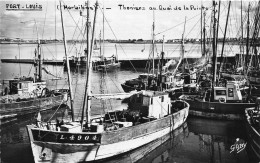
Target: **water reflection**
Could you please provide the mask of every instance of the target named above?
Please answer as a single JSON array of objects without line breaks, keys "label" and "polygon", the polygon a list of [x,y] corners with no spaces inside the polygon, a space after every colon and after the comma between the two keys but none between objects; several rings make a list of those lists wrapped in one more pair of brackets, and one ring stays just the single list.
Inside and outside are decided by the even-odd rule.
[{"label": "water reflection", "polygon": [[[16,118],[14,119],[10,119],[7,121],[1,121],[1,161],[4,163],[32,163],[34,162],[28,136],[26,125],[34,123],[36,119],[37,114],[30,114],[25,116]],[[57,110],[50,110],[41,112],[42,119],[43,121],[60,119],[68,112],[68,107],[64,107]],[[55,112],[57,113],[53,116],[54,111]],[[67,118],[71,118],[69,114]]]},{"label": "water reflection", "polygon": [[[231,146],[236,143],[236,139],[239,138],[242,142],[247,142],[246,138],[244,125],[243,121],[225,121],[213,120],[197,118],[189,118],[187,122],[190,133],[191,133],[189,138],[194,139],[193,143],[189,145],[191,150],[193,151],[194,159],[200,161],[213,162],[211,163],[218,162],[248,162],[247,154],[245,150],[244,150],[239,153],[231,152]],[[200,155],[200,158],[196,158],[196,154]]]},{"label": "water reflection", "polygon": [[231,153],[231,146],[235,144],[238,137],[242,142],[247,142],[245,135],[244,125],[243,122],[229,121],[218,121],[205,119],[195,118],[188,118],[187,122],[181,127],[174,131],[170,134],[164,137],[135,150],[121,156],[106,161],[104,162],[131,163],[135,162],[140,163],[153,163],[170,162],[168,163],[177,162],[189,162],[193,163],[208,162],[213,163],[220,162],[218,163],[225,162],[232,163],[234,162],[243,163],[248,161],[246,150],[244,150],[238,153],[236,151]]},{"label": "water reflection", "polygon": [[132,163],[136,162],[140,163],[145,162],[145,163],[160,162],[170,161],[169,158],[169,154],[168,152],[173,149],[177,149],[180,145],[181,147],[186,136],[188,136],[189,132],[188,130],[187,123],[184,123],[182,126],[168,134],[156,140],[152,141],[152,142],[137,149],[131,151],[125,154],[118,156],[114,158],[98,161],[97,162],[118,163]]}]

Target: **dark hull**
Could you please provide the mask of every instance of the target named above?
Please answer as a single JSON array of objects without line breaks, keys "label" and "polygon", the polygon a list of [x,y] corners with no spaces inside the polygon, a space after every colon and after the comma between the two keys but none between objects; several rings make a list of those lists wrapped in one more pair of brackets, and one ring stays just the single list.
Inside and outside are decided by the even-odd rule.
[{"label": "dark hull", "polygon": [[246,108],[253,107],[257,104],[253,103],[229,103],[211,102],[207,102],[197,101],[188,99],[186,100],[190,105],[190,115],[198,116],[202,117],[218,119],[233,120],[243,120],[244,118],[244,112]]},{"label": "dark hull", "polygon": [[107,71],[116,70],[114,69],[120,68],[120,62],[116,63],[103,65],[99,65],[95,67],[92,68],[99,70],[100,71]]},{"label": "dark hull", "polygon": [[246,127],[249,144],[248,145],[250,149],[250,150],[253,154],[254,159],[253,157],[252,159],[256,162],[259,162],[260,160],[260,133],[258,128],[258,132],[255,126],[254,128],[251,122],[251,118],[248,113],[248,111],[255,109],[253,108],[249,108],[245,110],[246,118],[247,118],[246,121]]},{"label": "dark hull", "polygon": [[[140,147],[161,137],[167,134],[181,126],[185,122],[188,115],[189,106],[186,102],[186,107],[175,113],[159,119],[141,124],[129,127],[121,128],[116,130],[110,131],[105,131],[100,133],[96,132],[87,132],[73,133],[53,131],[44,130],[35,128],[31,125],[27,126],[35,162],[43,162],[41,161],[50,162],[61,162],[66,160],[69,162],[90,161],[104,159],[119,155],[130,151]],[[45,153],[45,157],[43,161],[41,158],[43,153]]]},{"label": "dark hull", "polygon": [[123,87],[124,92],[128,93],[129,92],[134,91],[132,90],[136,90],[136,87],[129,86],[124,84],[121,84],[122,89]]},{"label": "dark hull", "polygon": [[23,115],[40,111],[51,109],[64,103],[65,101],[64,99],[66,98],[67,94],[62,94],[53,97],[39,98],[33,99],[26,101],[17,102],[11,103],[1,103],[0,106],[1,109],[0,110],[1,119],[12,117],[20,116]]}]

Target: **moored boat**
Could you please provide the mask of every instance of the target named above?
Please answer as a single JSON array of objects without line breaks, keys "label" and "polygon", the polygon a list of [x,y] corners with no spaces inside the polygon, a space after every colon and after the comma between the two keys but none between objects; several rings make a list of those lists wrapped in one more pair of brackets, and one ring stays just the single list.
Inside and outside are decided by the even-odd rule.
[{"label": "moored boat", "polygon": [[171,103],[167,93],[153,92],[142,92],[142,93],[134,95],[130,98],[129,109],[121,111],[108,112],[105,116],[91,120],[90,128],[85,128],[81,130],[81,122],[72,122],[66,123],[60,126],[57,124],[53,124],[50,126],[56,126],[50,130],[47,123],[38,123],[38,126],[34,125],[27,125],[32,150],[33,152],[35,162],[55,162],[65,160],[72,162],[86,161],[90,161],[108,158],[114,156],[124,153],[137,148],[161,137],[176,129],[185,122],[189,111],[189,104],[183,101],[175,101]]},{"label": "moored boat", "polygon": [[67,89],[58,89],[52,90],[48,89],[46,81],[42,79],[42,69],[47,70],[42,67],[42,63],[40,51],[40,44],[38,40],[38,45],[37,50],[35,50],[35,77],[25,77],[25,76],[8,80],[3,80],[3,85],[1,86],[5,89],[0,97],[0,119],[5,119],[23,115],[40,111],[54,108],[66,103],[67,101]]},{"label": "moored boat", "polygon": [[[73,96],[71,95],[72,120],[67,122],[56,120],[56,122],[42,122],[39,118],[37,123],[32,125],[27,125],[28,133],[30,141],[31,147],[35,162],[78,162],[99,160],[122,154],[142,146],[167,134],[181,126],[187,120],[189,109],[189,104],[183,100],[171,101],[169,94],[165,92],[145,91],[135,93],[130,95],[128,103],[128,107],[126,110],[112,111],[98,117],[90,117],[90,107],[92,98],[111,98],[112,95],[106,96],[91,94],[90,75],[92,47],[88,52],[87,76],[81,120],[76,122],[73,112]],[[66,41],[64,33],[63,33],[65,52],[66,58],[68,59],[66,52]],[[70,71],[68,71],[68,81],[69,79],[70,92],[72,91],[70,81]],[[62,14],[62,10],[60,10],[63,30],[64,31]],[[95,15],[98,7],[98,2],[95,5]],[[93,34],[95,27],[95,20],[94,18],[93,27]],[[69,68],[69,62],[67,62]]]},{"label": "moored boat", "polygon": [[102,60],[98,60],[92,61],[92,67],[97,70],[103,71],[107,71],[112,70],[118,68],[120,68],[120,65],[121,63],[117,61],[115,57],[111,56],[113,57],[103,57],[103,59]]},{"label": "moored boat", "polygon": [[[217,44],[218,32],[217,34],[218,28],[218,24],[216,16],[220,14],[215,6],[220,5],[213,1],[213,6],[212,17],[211,19],[213,23],[212,28],[212,72],[212,79],[208,82],[210,83],[206,88],[199,84],[198,91],[198,95],[184,95],[179,98],[185,100],[191,105],[190,112],[191,115],[199,116],[203,117],[219,119],[238,120],[244,119],[244,110],[249,107],[253,107],[256,105],[254,101],[256,97],[252,96],[250,92],[247,95],[247,97],[243,97],[239,86],[240,86],[238,81],[229,81],[225,80],[222,83],[219,72],[221,72],[222,67],[222,63],[218,67],[217,52]],[[224,38],[221,55],[223,58],[223,51],[225,43],[226,32],[224,32]],[[228,23],[229,13],[227,16],[226,26]],[[229,5],[228,14],[230,10],[230,1]]]},{"label": "moored boat", "polygon": [[[236,120],[240,120],[244,119],[244,116],[243,116],[245,108],[252,107],[253,107],[257,104],[247,102],[245,98],[243,100],[241,92],[237,83],[232,81],[227,83],[228,84],[224,87],[213,87],[215,88],[209,90],[203,91],[203,94],[193,95],[183,95],[179,98],[186,101],[191,105],[190,110],[190,114],[196,116],[211,118],[220,119]],[[213,101],[212,99],[213,96]]]}]

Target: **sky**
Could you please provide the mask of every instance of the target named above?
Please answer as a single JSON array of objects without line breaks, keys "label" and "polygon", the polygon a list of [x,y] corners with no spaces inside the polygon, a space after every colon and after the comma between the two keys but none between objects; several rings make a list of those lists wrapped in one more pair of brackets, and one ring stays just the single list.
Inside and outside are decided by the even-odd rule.
[{"label": "sky", "polygon": [[[212,10],[212,1],[206,0],[180,1],[180,0],[104,0],[98,1],[99,7],[97,11],[97,15],[95,33],[95,37],[99,37],[100,31],[105,39],[152,39],[152,25],[154,20],[155,28],[155,33],[156,39],[162,39],[164,35],[166,40],[171,39],[180,39],[184,31],[184,38],[200,38],[200,24],[201,10],[199,9],[203,4],[206,15],[206,28],[210,29],[210,17]],[[18,1],[0,1],[0,38],[7,37],[11,38],[34,39],[62,39],[61,14],[58,0],[37,0],[31,1],[22,0]],[[86,17],[80,16],[80,9],[75,9],[75,7],[85,6],[86,1],[80,0],[73,1],[71,0],[63,0],[62,3],[63,18],[65,26],[66,39],[74,39],[81,38],[83,33],[83,26],[86,21]],[[239,32],[240,24],[241,1],[232,1],[231,6],[229,24],[227,32],[228,37],[237,37]],[[228,5],[228,1],[221,1],[220,18],[220,37],[223,37],[226,19]],[[89,0],[91,8],[90,11],[90,19],[93,23],[94,11],[94,5],[97,1]],[[244,18],[249,1],[243,1],[242,4]],[[250,1],[251,6],[255,6],[258,1]],[[102,11],[104,11],[105,23],[103,23],[103,16]],[[86,15],[86,10],[82,10],[83,15]],[[185,18],[187,24],[184,26]],[[34,6],[36,10],[31,10]]]}]

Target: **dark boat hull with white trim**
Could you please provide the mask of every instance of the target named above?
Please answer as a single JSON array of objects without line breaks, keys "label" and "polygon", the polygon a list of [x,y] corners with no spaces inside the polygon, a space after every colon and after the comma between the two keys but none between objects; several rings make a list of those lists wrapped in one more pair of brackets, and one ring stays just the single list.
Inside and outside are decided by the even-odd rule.
[{"label": "dark boat hull with white trim", "polygon": [[137,148],[161,137],[169,133],[174,130],[180,126],[185,122],[188,115],[189,109],[189,104],[183,101],[181,101],[184,107],[180,110],[176,112],[152,121],[147,122],[132,126],[120,128],[116,130],[111,131],[95,132],[72,132],[50,131],[37,128],[33,125],[27,125],[32,150],[33,152],[35,162],[62,162],[67,161],[71,162],[90,161],[97,160],[109,158],[129,151]]},{"label": "dark boat hull with white trim", "polygon": [[218,119],[233,120],[243,120],[244,118],[244,112],[246,108],[256,106],[256,104],[254,103],[230,103],[210,102],[206,102],[193,100],[189,99],[186,99],[184,100],[190,104],[190,115],[192,115],[202,117]]}]

